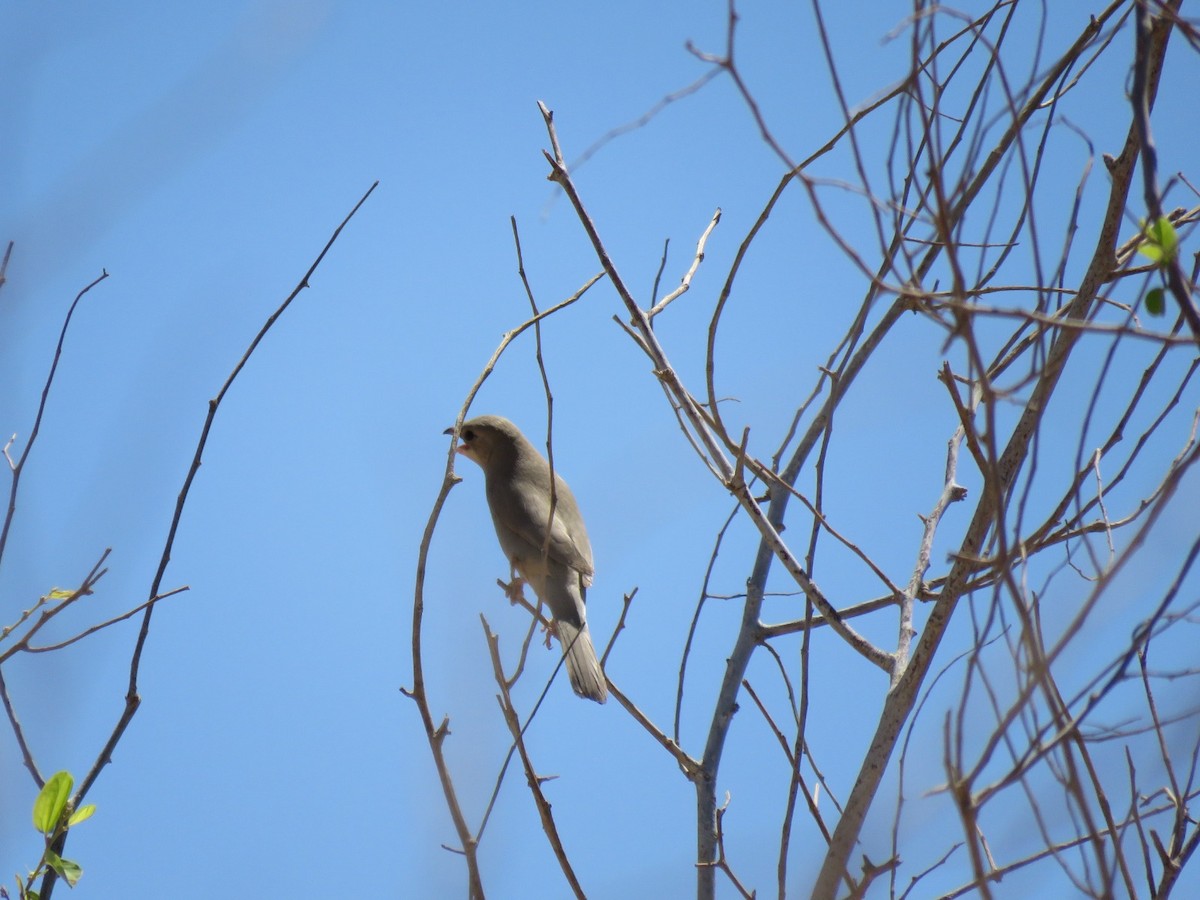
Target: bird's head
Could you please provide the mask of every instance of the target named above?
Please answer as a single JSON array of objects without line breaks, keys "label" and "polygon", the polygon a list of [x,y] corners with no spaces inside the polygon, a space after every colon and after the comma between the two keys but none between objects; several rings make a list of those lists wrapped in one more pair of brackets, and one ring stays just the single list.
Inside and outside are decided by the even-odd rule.
[{"label": "bird's head", "polygon": [[[485,472],[491,468],[514,460],[519,446],[526,441],[518,428],[510,421],[502,417],[490,415],[484,415],[465,421],[458,431],[459,442],[456,451],[481,466]],[[455,432],[452,428],[445,431],[446,435]]]}]

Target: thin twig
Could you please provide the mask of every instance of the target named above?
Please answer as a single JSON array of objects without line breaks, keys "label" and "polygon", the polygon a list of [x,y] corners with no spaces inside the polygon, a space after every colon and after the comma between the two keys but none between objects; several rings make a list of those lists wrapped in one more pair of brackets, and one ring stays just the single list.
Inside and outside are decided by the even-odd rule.
[{"label": "thin twig", "polygon": [[706,245],[709,237],[721,219],[721,210],[718,208],[697,243],[696,252],[689,268],[682,278],[679,286],[651,308],[647,313],[647,319],[651,321],[671,303],[690,289],[691,282],[700,265],[704,259]]},{"label": "thin twig", "polygon": [[[269,330],[302,290],[309,286],[310,279],[345,227],[377,186],[375,181],[337,227],[298,284],[281,304],[267,319],[225,381],[215,398],[209,401],[207,415],[188,471],[177,499],[159,563],[148,592],[148,600],[143,606],[141,626],[131,658],[128,686],[124,707],[110,735],[89,771],[79,783],[72,801],[77,809],[111,758],[113,752],[139,708],[138,679],[142,654],[148,637],[151,618],[157,600],[164,596],[161,586],[172,552],[177,531],[192,484],[199,469],[211,427],[222,400]],[[49,898],[56,877],[51,869],[42,883],[42,897]]]},{"label": "thin twig", "polygon": [[[109,276],[103,269],[102,274],[80,290],[69,307],[61,329],[30,434],[17,461],[13,464],[6,445],[5,456],[10,460],[11,480],[8,505],[3,525],[0,529],[0,563],[3,560],[8,538],[15,513],[20,479],[25,464],[36,442],[47,407],[48,398],[62,354],[67,332],[77,307],[84,296],[94,287]],[[0,269],[0,273],[6,271],[12,247],[11,241]]]},{"label": "thin twig", "polygon": [[[468,869],[468,892],[472,900],[482,900],[484,893],[477,851],[478,842],[485,827],[507,764],[506,760],[477,834],[472,834],[459,801],[444,748],[449,722],[448,717],[435,726],[426,688],[422,637],[425,603],[424,595],[428,559],[433,537],[443,508],[451,490],[460,480],[454,471],[456,437],[450,437],[442,482],[425,527],[419,547],[415,578],[411,635],[413,667],[413,683],[410,689],[401,689],[403,695],[414,701],[420,715],[446,801]],[[598,273],[567,299],[535,315],[505,334],[468,393],[458,414],[452,431],[457,434],[475,397],[510,344],[526,330],[577,301],[603,275]]]},{"label": "thin twig", "polygon": [[568,883],[576,897],[585,900],[586,896],[571,865],[557,829],[550,806],[541,789],[542,778],[536,774],[523,737],[524,728],[520,724],[513,706],[508,681],[505,677],[499,651],[499,637],[491,631],[485,617],[480,615],[492,662],[494,674],[500,693],[497,699],[525,771],[527,784],[539,815],[545,835]]}]

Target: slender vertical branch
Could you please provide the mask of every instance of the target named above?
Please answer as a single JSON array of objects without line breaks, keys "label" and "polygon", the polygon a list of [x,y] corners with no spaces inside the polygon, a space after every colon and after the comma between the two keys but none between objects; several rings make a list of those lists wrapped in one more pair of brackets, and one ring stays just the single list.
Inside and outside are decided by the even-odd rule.
[{"label": "slender vertical branch", "polygon": [[500,693],[498,699],[503,716],[521,760],[527,783],[548,842],[573,893],[580,900],[585,900],[586,896],[573,869],[557,829],[550,806],[541,789],[543,779],[537,775],[524,740],[523,730],[515,711],[500,656],[498,636],[492,632],[485,618],[480,615],[493,666],[493,670]]},{"label": "slender vertical branch", "polygon": [[[21,453],[14,463],[9,455],[7,446],[5,454],[10,463],[11,479],[8,504],[3,524],[0,528],[0,562],[3,561],[11,526],[16,512],[20,479],[27,460],[36,442],[47,407],[49,396],[62,355],[67,333],[79,303],[88,292],[102,281],[109,277],[106,270],[101,275],[80,290],[69,307],[62,326],[42,392],[32,428]],[[13,245],[10,241],[0,268],[0,285],[4,280]]]},{"label": "slender vertical branch", "polygon": [[[478,836],[472,832],[458,798],[444,747],[449,730],[448,716],[435,725],[429,701],[425,672],[422,634],[425,604],[425,586],[429,553],[436,528],[450,491],[460,480],[454,471],[455,454],[454,445],[456,438],[452,437],[448,447],[445,469],[441,485],[426,523],[419,548],[415,576],[411,637],[413,668],[413,684],[411,689],[402,689],[403,694],[413,700],[418,709],[445,799],[468,868],[468,892],[472,900],[482,900],[484,895],[483,882],[477,854]],[[491,374],[501,356],[517,337],[546,318],[573,304],[603,276],[598,273],[567,299],[535,315],[505,334],[468,393],[452,429],[455,433],[464,421],[477,393]],[[480,833],[488,820],[486,812]]]},{"label": "slender vertical branch", "polygon": [[[161,586],[173,549],[175,539],[192,484],[199,469],[209,434],[222,400],[267,333],[302,290],[309,286],[309,281],[347,224],[375,189],[375,181],[337,227],[298,284],[264,323],[213,399],[209,401],[208,410],[193,457],[176,502],[161,556],[150,586],[140,628],[131,657],[128,684],[124,707],[108,738],[90,769],[78,785],[72,803],[78,807],[112,757],[113,752],[139,708],[141,701],[138,691],[138,680],[142,655],[149,635],[150,624],[156,601],[164,596]],[[44,900],[49,900],[57,878],[52,868],[43,879],[40,894]],[[54,370],[54,365],[47,382],[38,416],[39,423]],[[64,831],[56,850],[61,854],[67,835]],[[62,336],[55,357],[55,367],[61,352]],[[75,299],[76,304],[91,285]]]},{"label": "slender vertical branch", "polygon": [[[957,606],[1000,512],[996,505],[1007,493],[1027,459],[1040,419],[1057,387],[1067,361],[1078,340],[1079,333],[1064,329],[1056,335],[1029,399],[1013,429],[993,472],[996,480],[977,507],[939,597],[918,640],[909,663],[889,695],[863,763],[814,887],[814,898],[832,898],[840,881],[846,875],[848,862],[898,738]],[[1089,319],[1101,288],[1111,273],[1118,233],[1138,153],[1136,126],[1130,127],[1122,154],[1109,165],[1111,184],[1106,210],[1092,257],[1066,313],[1074,319]],[[1151,66],[1156,86],[1169,28],[1158,27],[1148,49],[1157,62]],[[1085,44],[1097,32],[1094,24],[1084,34]]]}]

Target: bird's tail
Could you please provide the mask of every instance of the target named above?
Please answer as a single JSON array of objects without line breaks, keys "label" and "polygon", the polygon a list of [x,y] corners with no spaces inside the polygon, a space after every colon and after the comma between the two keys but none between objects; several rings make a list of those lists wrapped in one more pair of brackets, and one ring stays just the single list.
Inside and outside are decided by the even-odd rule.
[{"label": "bird's tail", "polygon": [[556,619],[555,624],[560,643],[564,650],[567,672],[573,690],[581,696],[603,704],[606,700],[608,694],[604,674],[594,648],[586,622],[579,628],[569,622]]}]

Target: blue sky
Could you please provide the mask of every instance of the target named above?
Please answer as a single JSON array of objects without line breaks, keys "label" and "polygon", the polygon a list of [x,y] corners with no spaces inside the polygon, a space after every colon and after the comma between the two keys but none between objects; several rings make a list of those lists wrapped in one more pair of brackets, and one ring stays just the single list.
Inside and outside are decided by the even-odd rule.
[{"label": "blue sky", "polygon": [[[538,99],[552,107],[568,160],[707,70],[684,46],[724,50],[726,4],[402,4],[262,1],[191,6],[58,3],[3,8],[0,240],[16,243],[0,302],[0,430],[25,439],[66,306],[85,283],[110,273],[80,304],[22,492],[8,555],[0,571],[6,623],[53,586],[72,586],[112,547],[101,588],[54,631],[60,638],[144,600],[209,401],[264,320],[292,289],[340,221],[375,180],[380,182],[304,291],[255,354],[221,408],[182,522],[164,587],[190,586],[157,610],[141,674],[142,707],[90,797],[100,813],[71,836],[69,855],[84,864],[80,897],[456,896],[464,883],[460,860],[440,847],[455,840],[415,709],[398,691],[412,682],[409,627],[416,552],[446,461],[446,429],[502,334],[527,316],[508,217],[517,217],[529,279],[542,308],[567,297],[599,269],[569,205],[548,183]],[[608,671],[658,723],[670,726],[679,656],[714,536],[732,505],[682,440],[642,354],[610,319],[621,307],[604,282],[543,327],[545,362],[555,396],[555,457],[587,516],[598,567],[588,609],[599,642],[607,642],[626,592],[639,594]],[[627,282],[647,298],[667,237],[673,250],[663,284],[674,285],[716,207],[724,212],[692,290],[659,320],[659,332],[684,380],[700,384],[711,306],[730,258],[783,172],[725,77],[589,158],[576,181]],[[583,703],[557,682],[529,737],[558,818],[582,881],[594,897],[684,895],[694,890],[693,792],[672,763],[617,707]],[[733,418],[761,427],[760,456],[771,455],[864,290],[797,191],[782,203],[748,265],[718,347],[725,394],[739,398]],[[899,579],[906,578],[923,513],[935,499],[954,416],[935,377],[943,335],[913,317],[858,384],[870,401],[848,407],[837,432],[849,447],[831,468],[831,495],[851,509],[857,537]],[[525,623],[492,585],[506,570],[485,511],[480,472],[463,464],[431,549],[425,641],[434,711],[451,715],[450,759],[469,816],[477,821],[507,745],[478,618],[483,611],[511,655]],[[64,652],[19,659],[4,669],[43,772],[86,770],[120,713],[136,626],[127,622]],[[738,60],[778,139],[799,159],[824,142],[840,122],[806,9],[767,3],[743,8]],[[771,890],[780,810],[777,751],[760,717],[743,715],[729,745],[731,856],[760,890]],[[481,852],[495,897],[565,896],[519,775],[509,774]],[[852,779],[858,744],[874,725],[881,677],[823,634],[813,665],[837,674],[814,710],[832,775]],[[904,42],[881,43],[903,10],[877,2],[856,13],[828,10],[849,103],[865,102],[905,72]],[[530,333],[510,347],[474,407],[509,416],[534,435],[545,423],[544,399]],[[38,845],[27,815],[34,791],[8,739],[0,756],[0,876],[32,863]],[[709,602],[681,734],[697,754],[738,606]],[[1164,89],[1163,149],[1177,167],[1196,131],[1185,89]],[[719,583],[731,594],[742,587],[756,540],[743,523],[722,550]],[[813,573],[846,603],[878,595],[879,585],[847,561],[847,572]],[[1114,151],[1125,110],[1097,107],[1086,124],[1102,151]],[[555,660],[537,647],[516,699],[528,707]],[[1073,185],[1086,150],[1080,142],[1049,162]],[[905,478],[854,453],[890,442]],[[1196,58],[1180,52],[1167,84],[1195,85]],[[937,783],[941,746],[909,764]],[[802,841],[792,854],[796,873],[821,857]],[[830,209],[853,224],[856,203],[834,194]],[[1124,73],[1102,76],[1118,103]],[[777,600],[769,619],[785,619],[795,601]],[[1067,35],[1083,20],[1063,12]]]}]

